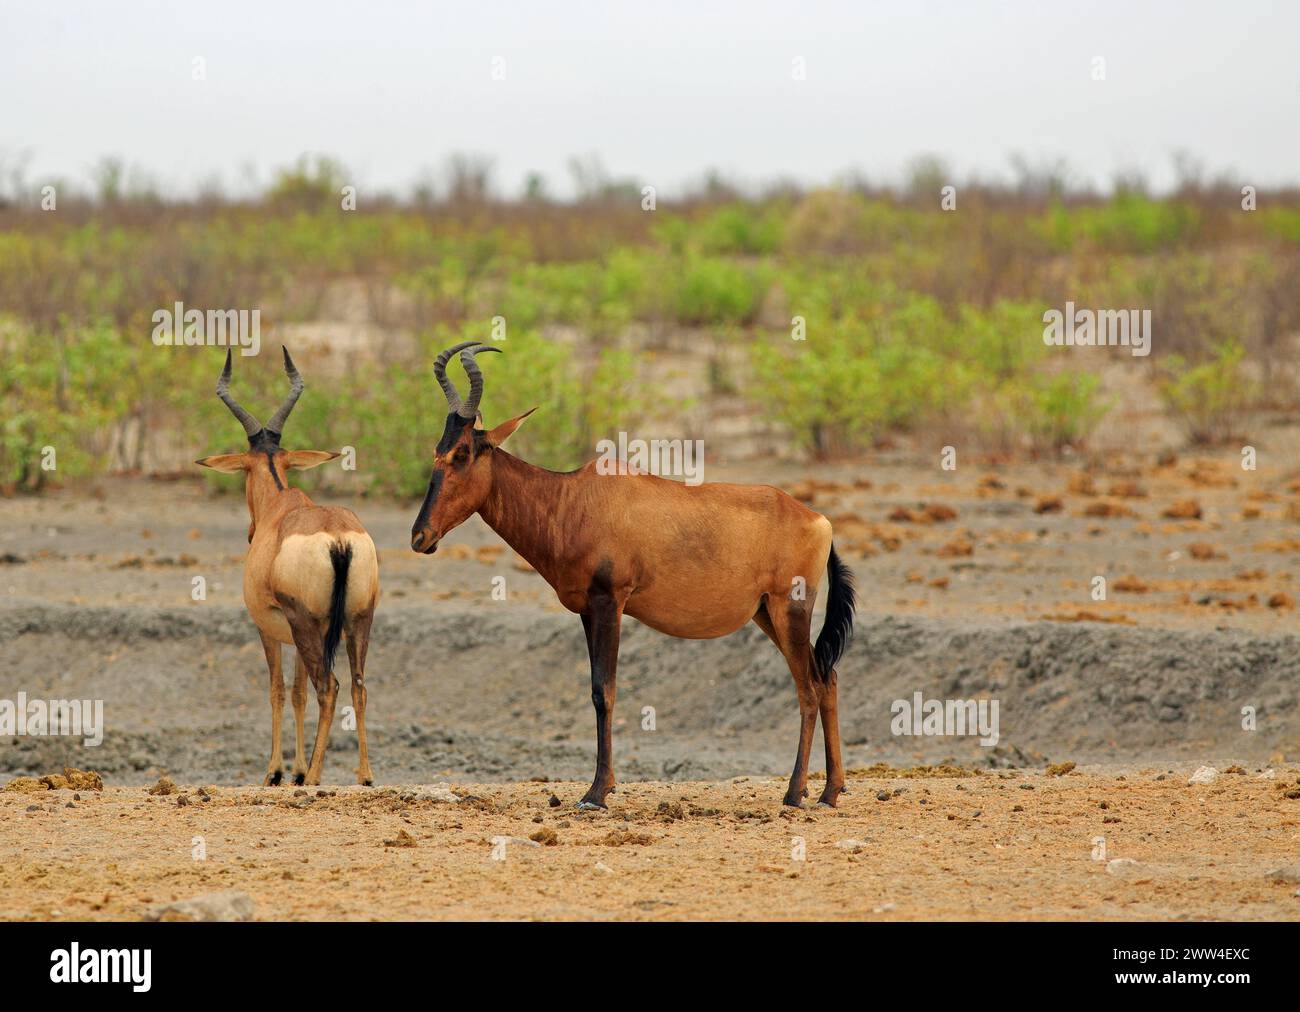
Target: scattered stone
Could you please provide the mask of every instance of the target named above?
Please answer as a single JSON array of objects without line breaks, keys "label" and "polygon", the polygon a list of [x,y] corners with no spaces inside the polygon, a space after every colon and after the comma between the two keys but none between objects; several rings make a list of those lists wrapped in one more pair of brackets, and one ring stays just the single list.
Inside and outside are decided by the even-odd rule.
[{"label": "scattered stone", "polygon": [[1113,875],[1123,875],[1135,870],[1139,866],[1136,860],[1128,858],[1118,858],[1108,861],[1106,871]]},{"label": "scattered stone", "polygon": [[1066,761],[1061,763],[1049,765],[1045,771],[1045,775],[1051,777],[1061,777],[1066,775],[1076,768],[1076,763],[1073,761]]},{"label": "scattered stone", "polygon": [[225,891],[200,895],[193,898],[151,908],[141,918],[146,921],[179,922],[237,922],[251,920],[254,910],[254,902],[246,892]]},{"label": "scattered stone", "polygon": [[1197,500],[1179,500],[1162,512],[1162,517],[1173,519],[1202,519],[1202,510]]},{"label": "scattered stone", "polygon": [[625,830],[615,830],[606,835],[600,842],[607,846],[622,846],[626,845],[645,846],[651,845],[654,841],[649,835]]},{"label": "scattered stone", "polygon": [[548,800],[548,806],[552,808],[560,807],[562,803],[560,799],[553,793]]},{"label": "scattered stone", "polygon": [[417,846],[415,838],[404,829],[400,829],[396,838],[382,841],[385,847],[402,848],[413,848]]},{"label": "scattered stone", "polygon": [[99,773],[92,771],[83,771],[70,767],[64,767],[63,775],[51,774],[37,778],[29,777],[15,777],[2,790],[23,793],[38,793],[48,790],[89,790],[102,791],[104,785]]},{"label": "scattered stone", "polygon": [[147,789],[147,794],[153,796],[167,796],[176,793],[176,784],[169,778],[165,777],[161,777],[154,786]]},{"label": "scattered stone", "polygon": [[1258,774],[1255,779],[1260,780],[1274,780],[1276,776],[1275,770],[1269,767]]},{"label": "scattered stone", "polygon": [[555,830],[549,827],[544,827],[531,834],[529,838],[532,841],[547,846],[556,846],[559,842],[558,836]]},{"label": "scattered stone", "polygon": [[402,794],[400,800],[410,803],[423,801],[455,804],[463,800],[446,786],[431,786],[418,788]]},{"label": "scattered stone", "polygon": [[1188,781],[1189,785],[1201,785],[1213,783],[1219,775],[1219,771],[1213,767],[1205,766],[1201,766],[1193,774]]}]

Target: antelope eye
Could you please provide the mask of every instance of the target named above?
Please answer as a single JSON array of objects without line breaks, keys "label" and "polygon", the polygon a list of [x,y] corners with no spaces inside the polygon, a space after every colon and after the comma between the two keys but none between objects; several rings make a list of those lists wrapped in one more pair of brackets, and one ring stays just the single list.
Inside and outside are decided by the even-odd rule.
[{"label": "antelope eye", "polygon": [[464,463],[469,457],[468,449],[462,446],[455,453],[453,459],[453,463],[460,464]]}]

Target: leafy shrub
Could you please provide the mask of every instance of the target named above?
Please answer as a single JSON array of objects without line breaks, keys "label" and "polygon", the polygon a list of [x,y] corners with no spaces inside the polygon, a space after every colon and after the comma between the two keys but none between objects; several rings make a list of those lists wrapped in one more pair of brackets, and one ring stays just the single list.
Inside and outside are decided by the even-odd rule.
[{"label": "leafy shrub", "polygon": [[1181,356],[1167,356],[1164,365],[1165,376],[1160,387],[1161,395],[1169,408],[1182,420],[1192,441],[1198,443],[1217,443],[1238,435],[1243,413],[1258,396],[1258,387],[1243,370],[1244,349],[1237,341],[1225,341],[1216,348],[1213,359],[1193,365]]}]

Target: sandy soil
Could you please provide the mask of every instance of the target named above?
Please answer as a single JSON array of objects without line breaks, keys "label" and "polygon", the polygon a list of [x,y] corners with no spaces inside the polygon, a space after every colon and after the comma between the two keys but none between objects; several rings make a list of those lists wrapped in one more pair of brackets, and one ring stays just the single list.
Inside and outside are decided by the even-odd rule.
[{"label": "sandy soil", "polygon": [[1300,771],[1291,766],[1262,781],[1254,770],[1222,776],[1209,786],[1188,786],[1186,773],[1143,768],[1123,774],[1073,773],[1057,778],[1009,771],[945,778],[892,774],[854,778],[839,810],[781,808],[781,782],[750,777],[722,783],[621,784],[608,813],[578,813],[571,806],[584,787],[575,783],[453,784],[459,803],[417,799],[420,789],[208,788],[152,797],[142,788],[32,794],[0,792],[0,917],[26,919],[138,919],[151,907],[215,891],[238,890],[254,899],[256,919],[889,919],[1300,919],[1300,888],[1268,873],[1295,863],[1300,836],[1300,802],[1284,797],[1296,789]]},{"label": "sandy soil", "polygon": [[[451,535],[432,560],[406,547],[414,504],[368,501],[339,488],[316,499],[354,505],[379,544],[384,593],[371,646],[369,732],[379,788],[351,788],[356,733],[334,727],[323,795],[258,788],[270,745],[265,663],[239,595],[247,519],[242,495],[213,493],[201,483],[115,478],[0,504],[0,698],[94,698],[105,701],[104,744],[31,736],[0,739],[0,774],[53,773],[66,764],[103,772],[104,793],[0,794],[0,918],[138,918],[148,906],[227,888],[251,894],[258,918],[1297,918],[1297,885],[1270,883],[1265,874],[1300,855],[1300,797],[1294,798],[1300,742],[1300,639],[1294,602],[1300,570],[1300,471],[1269,453],[1257,472],[1243,472],[1231,453],[1164,462],[1122,457],[1088,466],[968,461],[956,472],[884,454],[853,469],[761,463],[712,468],[707,478],[781,484],[827,514],[860,585],[857,637],[840,666],[841,722],[849,767],[955,761],[984,773],[960,779],[860,778],[838,812],[780,809],[798,731],[793,686],[783,661],[754,626],[718,641],[679,642],[625,622],[614,738],[619,790],[608,814],[574,812],[595,758],[586,656],[579,620],[476,518]],[[891,700],[925,697],[1001,700],[1001,744],[989,750],[969,738],[893,736]],[[185,805],[143,791],[161,775],[211,788]],[[420,785],[446,780],[463,801],[402,800]],[[1195,788],[1186,779],[1201,763],[1246,770]],[[552,831],[556,846],[509,843],[497,862],[491,841]],[[1047,763],[1074,759],[1086,773],[1045,780]],[[1110,866],[1092,856],[1099,835],[1110,858],[1139,862]],[[1090,596],[1094,576],[1108,578],[1107,600]],[[490,596],[497,577],[506,577],[507,600]],[[191,598],[194,577],[206,580],[206,599]],[[1244,728],[1241,707],[1251,706],[1259,727]],[[807,860],[791,859],[799,837]]]}]

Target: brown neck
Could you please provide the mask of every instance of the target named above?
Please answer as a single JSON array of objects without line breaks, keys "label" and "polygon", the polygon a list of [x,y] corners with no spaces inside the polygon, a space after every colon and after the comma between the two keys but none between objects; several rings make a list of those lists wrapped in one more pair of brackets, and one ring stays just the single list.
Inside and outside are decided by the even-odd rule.
[{"label": "brown neck", "polygon": [[300,505],[305,494],[299,490],[289,488],[286,474],[276,464],[276,477],[272,474],[271,467],[264,454],[256,454],[246,477],[246,494],[250,517],[254,524],[263,522],[295,505]]},{"label": "brown neck", "polygon": [[563,545],[562,534],[568,523],[565,516],[574,476],[553,472],[528,463],[498,448],[493,448],[492,487],[478,512],[486,523],[549,582],[562,556]]}]

